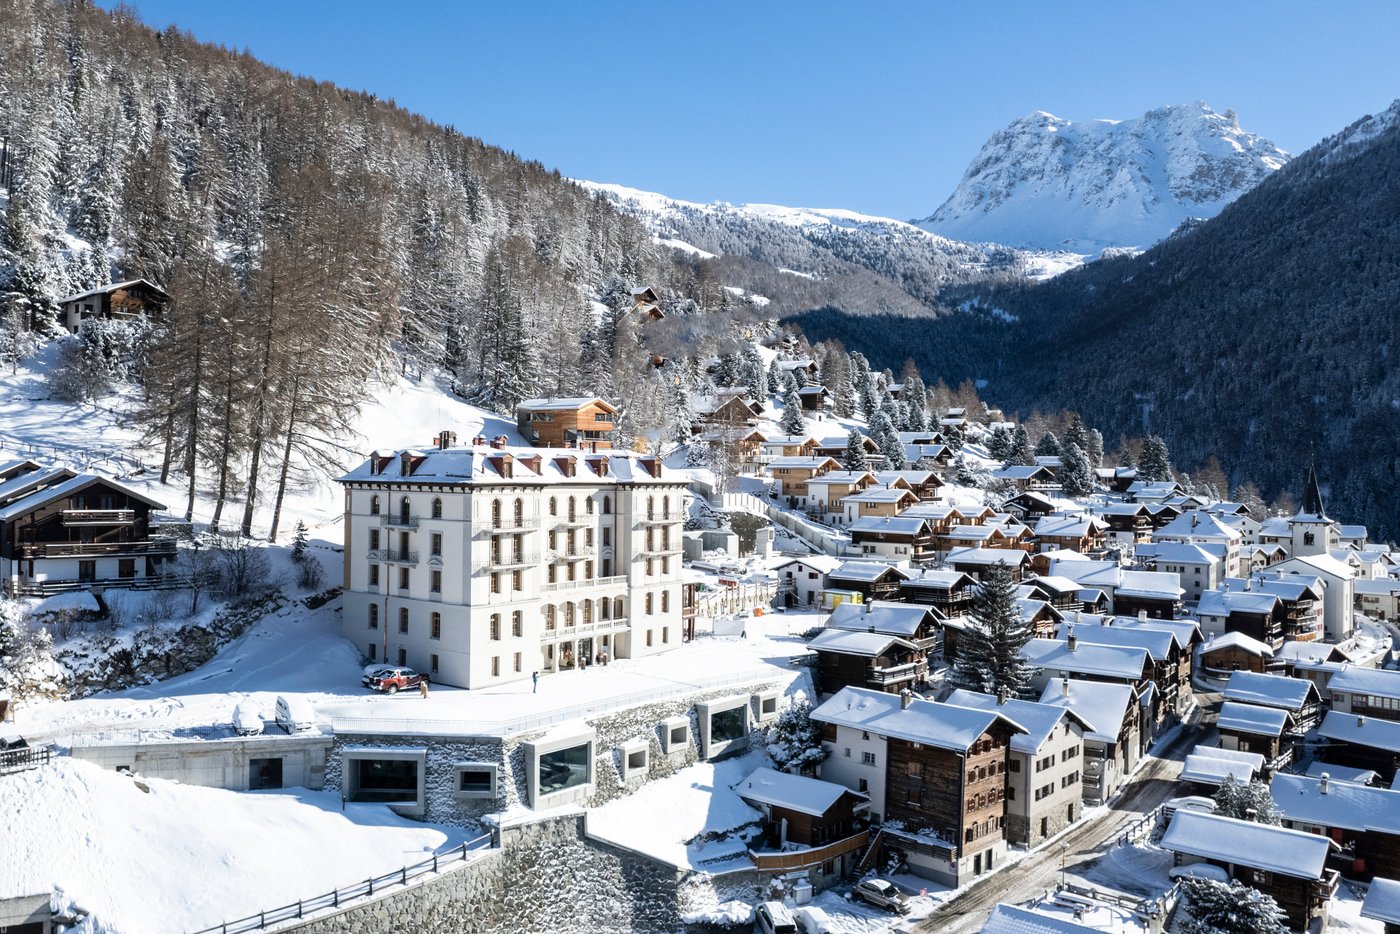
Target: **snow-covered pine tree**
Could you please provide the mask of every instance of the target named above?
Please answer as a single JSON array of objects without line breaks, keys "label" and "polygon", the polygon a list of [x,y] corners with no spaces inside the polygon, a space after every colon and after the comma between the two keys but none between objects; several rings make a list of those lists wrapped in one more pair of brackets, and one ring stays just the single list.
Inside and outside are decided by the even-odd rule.
[{"label": "snow-covered pine tree", "polygon": [[811,719],[812,706],[804,701],[793,704],[781,712],[778,718],[768,730],[766,737],[767,752],[779,771],[797,774],[811,774],[825,757],[820,724]]},{"label": "snow-covered pine tree", "polygon": [[1217,814],[1238,819],[1273,825],[1281,824],[1282,816],[1272,796],[1270,786],[1255,779],[1247,783],[1241,783],[1228,776],[1214,797]]},{"label": "snow-covered pine tree", "polygon": [[1237,881],[1224,883],[1209,879],[1183,877],[1180,882],[1189,918],[1178,925],[1179,934],[1285,934],[1286,915],[1272,897]]},{"label": "snow-covered pine tree", "polygon": [[743,383],[748,386],[752,398],[761,405],[766,401],[770,392],[768,374],[756,349],[750,344],[745,347],[742,356]]},{"label": "snow-covered pine tree", "polygon": [[1013,441],[1011,431],[1003,425],[998,425],[990,431],[987,443],[987,451],[991,458],[1001,463],[1006,463],[1011,454]]},{"label": "snow-covered pine tree", "polygon": [[852,429],[848,434],[847,444],[842,456],[842,469],[848,471],[865,471],[867,467],[866,454],[863,447],[863,440],[859,431]]},{"label": "snow-covered pine tree", "polygon": [[1004,692],[1011,697],[1021,696],[1030,692],[1032,668],[1020,651],[1032,637],[1032,628],[1021,616],[1016,601],[1016,586],[1006,565],[999,562],[978,587],[966,627],[960,632],[951,680],[955,687],[996,695]]},{"label": "snow-covered pine tree", "polygon": [[1087,446],[1086,431],[1079,415],[1071,414],[1063,437],[1059,440],[1062,449],[1070,444],[1075,444],[1085,451]]},{"label": "snow-covered pine tree", "polygon": [[1013,431],[1011,454],[1006,466],[1031,466],[1035,464],[1034,452],[1029,441],[1029,435],[1024,425],[1018,424]]},{"label": "snow-covered pine tree", "polygon": [[1153,482],[1166,481],[1172,479],[1172,468],[1168,449],[1163,439],[1155,435],[1150,435],[1144,440],[1138,468],[1138,479]]},{"label": "snow-covered pine tree", "polygon": [[885,411],[877,410],[872,418],[870,436],[885,457],[885,468],[891,470],[903,470],[907,465],[904,449],[889,415]]},{"label": "snow-covered pine tree", "polygon": [[912,431],[924,431],[927,424],[927,414],[925,410],[927,389],[916,371],[905,379],[904,388],[901,394],[901,400],[904,404],[906,409],[903,430]]},{"label": "snow-covered pine tree", "polygon": [[806,422],[800,398],[796,388],[790,388],[783,398],[783,411],[780,422],[780,426],[784,433],[791,436],[796,436],[804,434],[806,430]]},{"label": "snow-covered pine tree", "polygon": [[1076,498],[1087,496],[1093,492],[1095,477],[1086,455],[1079,445],[1066,441],[1061,454],[1062,461],[1059,477],[1065,495]]},{"label": "snow-covered pine tree", "polygon": [[1090,429],[1085,432],[1086,444],[1084,450],[1092,469],[1096,469],[1103,466],[1104,447],[1103,436],[1097,429]]},{"label": "snow-covered pine tree", "polygon": [[306,559],[306,553],[308,545],[308,531],[303,521],[299,518],[295,527],[290,556],[293,561],[298,563]]},{"label": "snow-covered pine tree", "polygon": [[1062,447],[1056,435],[1050,431],[1046,431],[1036,443],[1034,450],[1034,456],[1060,456],[1062,453]]}]

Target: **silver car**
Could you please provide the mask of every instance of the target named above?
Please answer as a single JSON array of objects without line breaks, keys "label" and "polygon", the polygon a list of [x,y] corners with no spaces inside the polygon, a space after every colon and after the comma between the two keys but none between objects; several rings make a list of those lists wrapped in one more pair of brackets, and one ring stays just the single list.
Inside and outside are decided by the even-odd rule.
[{"label": "silver car", "polygon": [[874,878],[862,880],[855,885],[853,891],[854,898],[883,909],[903,914],[908,913],[910,909],[908,896],[887,880]]}]

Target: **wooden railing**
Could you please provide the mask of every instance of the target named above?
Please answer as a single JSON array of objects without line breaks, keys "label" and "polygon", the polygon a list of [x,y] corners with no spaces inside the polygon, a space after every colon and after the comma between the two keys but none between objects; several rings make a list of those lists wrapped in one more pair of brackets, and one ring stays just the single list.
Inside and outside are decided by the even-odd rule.
[{"label": "wooden railing", "polygon": [[21,546],[21,552],[24,559],[126,555],[173,555],[176,550],[175,539],[153,538],[145,541],[76,543],[72,542],[28,543]]},{"label": "wooden railing", "polygon": [[194,934],[243,934],[264,929],[302,918],[313,912],[338,908],[357,899],[370,897],[394,886],[406,886],[409,882],[426,875],[438,873],[441,868],[469,860],[472,855],[481,855],[488,851],[493,838],[488,834],[409,866],[323,894],[203,929]]},{"label": "wooden railing", "polygon": [[78,525],[90,525],[123,524],[134,522],[136,517],[135,511],[131,509],[67,509],[61,511],[62,523],[67,526]]},{"label": "wooden railing", "polygon": [[766,852],[750,850],[749,854],[760,872],[782,872],[800,869],[823,863],[860,849],[869,842],[869,830],[862,830],[856,834],[822,846],[779,852]]},{"label": "wooden railing", "polygon": [[876,668],[868,670],[866,680],[868,684],[881,685],[916,679],[923,664],[918,661],[884,668]]},{"label": "wooden railing", "polygon": [[0,751],[0,775],[35,768],[49,763],[52,756],[52,750],[48,745],[38,747],[25,747]]}]

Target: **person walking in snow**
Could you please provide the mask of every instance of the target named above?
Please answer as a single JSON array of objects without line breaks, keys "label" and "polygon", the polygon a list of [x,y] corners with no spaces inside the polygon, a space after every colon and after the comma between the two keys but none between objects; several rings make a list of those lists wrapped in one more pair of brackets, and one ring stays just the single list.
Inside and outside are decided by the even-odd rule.
[{"label": "person walking in snow", "polygon": [[429,682],[425,679],[419,683],[420,690],[420,694],[423,699],[427,699],[429,695]]},{"label": "person walking in snow", "polygon": [[537,693],[538,689],[539,676],[539,672],[537,670],[532,673],[532,678],[533,688],[532,693]]}]

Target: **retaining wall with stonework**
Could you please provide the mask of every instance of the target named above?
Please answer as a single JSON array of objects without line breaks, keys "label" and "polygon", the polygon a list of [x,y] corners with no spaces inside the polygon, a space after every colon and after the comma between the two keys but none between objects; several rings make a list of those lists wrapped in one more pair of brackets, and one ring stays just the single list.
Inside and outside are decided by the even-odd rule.
[{"label": "retaining wall with stonework", "polygon": [[438,934],[519,934],[526,932],[667,934],[684,929],[678,904],[683,874],[656,861],[585,838],[581,813],[503,828],[500,852],[409,888],[394,890],[368,902],[285,929],[314,934],[381,934],[386,931],[429,928]]}]

